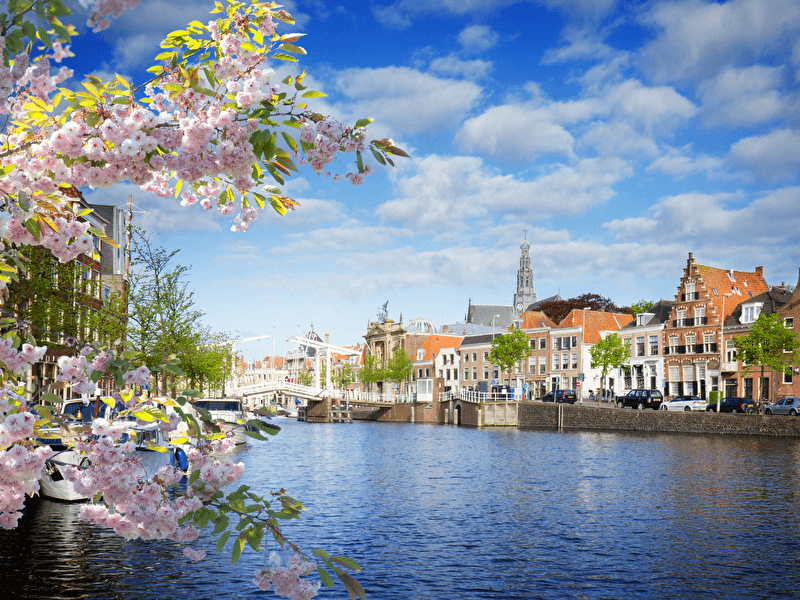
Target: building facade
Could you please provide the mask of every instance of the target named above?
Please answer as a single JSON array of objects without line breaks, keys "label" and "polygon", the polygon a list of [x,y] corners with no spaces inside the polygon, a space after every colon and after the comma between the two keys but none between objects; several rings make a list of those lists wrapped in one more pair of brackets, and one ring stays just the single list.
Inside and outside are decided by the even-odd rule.
[{"label": "building facade", "polygon": [[726,360],[722,351],[723,325],[740,304],[768,291],[761,266],[750,272],[736,271],[696,264],[690,251],[664,333],[665,370],[667,378],[667,396],[696,395],[704,399],[709,398],[709,392],[720,390],[724,382],[726,396],[736,386],[738,366],[735,360]]}]

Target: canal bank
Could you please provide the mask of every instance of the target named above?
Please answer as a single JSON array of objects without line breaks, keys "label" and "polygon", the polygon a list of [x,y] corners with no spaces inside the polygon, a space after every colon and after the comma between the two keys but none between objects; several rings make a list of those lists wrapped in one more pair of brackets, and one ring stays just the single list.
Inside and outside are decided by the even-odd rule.
[{"label": "canal bank", "polygon": [[477,404],[450,400],[443,402],[397,404],[392,406],[372,409],[354,408],[352,412],[354,420],[427,424],[456,424],[475,427],[511,427],[565,430],[583,430],[699,434],[717,434],[786,437],[800,437],[800,417],[694,412],[675,412],[608,408],[586,405],[554,404],[535,402],[493,402]]}]

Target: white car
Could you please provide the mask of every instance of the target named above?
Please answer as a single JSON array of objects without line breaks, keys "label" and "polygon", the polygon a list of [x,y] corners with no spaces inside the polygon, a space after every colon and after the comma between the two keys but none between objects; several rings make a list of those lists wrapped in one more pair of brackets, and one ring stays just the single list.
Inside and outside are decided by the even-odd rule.
[{"label": "white car", "polygon": [[669,401],[662,403],[660,408],[661,410],[676,411],[705,411],[708,406],[708,401],[701,399],[697,396],[679,396]]}]

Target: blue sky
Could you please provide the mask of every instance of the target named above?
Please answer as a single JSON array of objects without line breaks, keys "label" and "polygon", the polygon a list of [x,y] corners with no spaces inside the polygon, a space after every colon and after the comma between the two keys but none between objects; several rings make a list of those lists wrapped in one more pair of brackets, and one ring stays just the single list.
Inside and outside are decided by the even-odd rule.
[{"label": "blue sky", "polygon": [[[132,193],[136,222],[150,232],[156,245],[179,250],[178,262],[191,267],[190,282],[209,326],[243,336],[272,335],[279,354],[286,338],[312,325],[338,345],[358,343],[387,300],[390,319],[426,317],[438,325],[463,321],[469,299],[478,304],[511,304],[525,227],[538,297],[598,293],[623,306],[642,299],[673,298],[689,252],[702,264],[747,271],[763,264],[768,284],[797,283],[800,254],[800,6],[795,0],[614,2],[609,0],[544,0],[540,2],[445,0],[332,3],[313,0],[283,3],[299,24],[282,30],[309,34],[299,42],[309,53],[298,65],[275,64],[279,78],[308,68],[307,84],[329,95],[313,108],[346,121],[371,116],[370,138],[390,137],[413,156],[375,174],[359,187],[303,172],[286,189],[302,205],[284,218],[267,212],[245,233],[231,233],[229,217],[166,201],[124,184],[87,194],[90,201],[125,204]],[[97,38],[90,34],[76,39],[75,71],[107,76],[117,72],[140,82],[164,35],[194,19],[207,22],[212,0],[145,0]],[[272,352],[272,339],[239,347],[248,360]]]}]

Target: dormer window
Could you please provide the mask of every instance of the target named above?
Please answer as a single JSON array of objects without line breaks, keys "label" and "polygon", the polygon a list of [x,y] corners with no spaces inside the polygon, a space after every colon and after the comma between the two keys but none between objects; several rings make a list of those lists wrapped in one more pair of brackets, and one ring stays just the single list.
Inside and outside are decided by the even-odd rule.
[{"label": "dormer window", "polygon": [[643,326],[647,324],[651,319],[654,315],[651,313],[641,313],[637,315],[637,326]]},{"label": "dormer window", "polygon": [[763,305],[762,303],[752,303],[743,305],[742,310],[742,314],[740,318],[740,323],[745,324],[753,323],[757,319],[761,312],[761,309]]},{"label": "dormer window", "polygon": [[424,358],[425,350],[423,349],[418,349],[417,354],[417,359],[418,361],[423,359]]}]

